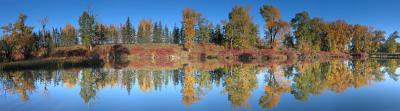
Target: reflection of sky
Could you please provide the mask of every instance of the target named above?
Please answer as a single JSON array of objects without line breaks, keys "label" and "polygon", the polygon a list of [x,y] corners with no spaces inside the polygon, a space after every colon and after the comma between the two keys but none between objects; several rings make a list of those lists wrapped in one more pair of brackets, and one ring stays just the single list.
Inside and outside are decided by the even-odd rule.
[{"label": "reflection of sky", "polygon": [[[305,110],[310,111],[310,110],[317,111],[392,111],[399,110],[400,108],[398,105],[400,102],[400,83],[392,79],[385,73],[385,80],[376,82],[372,82],[372,84],[368,86],[364,86],[360,88],[349,88],[341,93],[337,93],[330,91],[324,91],[321,95],[313,96],[311,94],[306,102],[298,101],[289,93],[284,94],[281,96],[281,100],[277,107],[272,110],[283,111]],[[399,74],[400,68],[396,68],[396,74]]]},{"label": "reflection of sky", "polygon": [[396,74],[400,74],[400,68],[397,68],[395,72]]},{"label": "reflection of sky", "polygon": [[[80,95],[80,90],[79,81],[73,89],[69,89],[64,85],[57,86],[53,84],[47,84],[48,93],[45,97],[43,82],[36,82],[36,90],[29,94],[30,99],[26,102],[21,102],[17,94],[13,94],[1,95],[0,100],[0,107],[4,110],[20,110],[27,111],[32,109],[41,111],[46,110],[66,110],[70,111],[83,110],[143,110],[163,110],[167,109],[184,110],[188,109],[193,110],[216,110],[220,111],[231,110],[263,110],[258,104],[260,98],[264,93],[264,88],[266,84],[265,79],[266,71],[263,71],[257,75],[257,88],[252,93],[248,100],[250,107],[235,109],[228,100],[228,96],[223,93],[224,88],[223,85],[217,86],[214,83],[212,89],[199,98],[201,99],[190,106],[184,106],[182,103],[182,89],[180,85],[176,86],[171,81],[160,90],[153,90],[149,92],[142,92],[139,87],[137,79],[133,86],[130,94],[118,84],[113,87],[108,86],[105,88],[98,90],[95,99],[89,104],[84,103]],[[310,95],[307,101],[303,102],[295,99],[293,95],[289,93],[282,93],[279,104],[273,110],[281,111],[294,110],[341,111],[345,110],[354,111],[366,111],[371,110],[375,111],[388,110],[397,110],[392,108],[400,108],[397,103],[400,103],[400,83],[389,78],[386,74],[384,81],[374,82],[369,86],[365,86],[360,88],[349,88],[342,93],[337,93],[325,90],[321,95],[314,96]],[[400,73],[399,67],[395,73]]]}]

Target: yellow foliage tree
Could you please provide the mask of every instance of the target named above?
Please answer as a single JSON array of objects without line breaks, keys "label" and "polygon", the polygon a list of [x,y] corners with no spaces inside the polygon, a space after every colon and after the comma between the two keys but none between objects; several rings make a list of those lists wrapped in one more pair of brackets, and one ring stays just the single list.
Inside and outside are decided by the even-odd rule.
[{"label": "yellow foliage tree", "polygon": [[195,36],[195,25],[197,22],[198,17],[202,15],[201,14],[194,11],[194,10],[187,8],[188,9],[184,9],[183,14],[183,18],[184,30],[185,40],[184,47],[187,51],[188,50],[193,47],[193,40]]}]

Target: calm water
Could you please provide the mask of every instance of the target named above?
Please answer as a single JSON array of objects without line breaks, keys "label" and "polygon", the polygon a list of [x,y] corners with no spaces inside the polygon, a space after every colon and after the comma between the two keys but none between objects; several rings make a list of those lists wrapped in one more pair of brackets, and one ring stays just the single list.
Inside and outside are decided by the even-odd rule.
[{"label": "calm water", "polygon": [[301,62],[294,64],[272,64],[264,66],[246,64],[230,66],[208,67],[192,65],[187,65],[177,68],[171,68],[149,67],[143,68],[127,67],[122,69],[104,68],[95,68],[23,71],[7,72],[0,72],[0,106],[2,111],[13,110],[29,111],[34,110],[42,111],[49,110],[65,110],[69,111],[88,110],[106,110],[110,111],[125,110],[211,110],[219,111],[232,110],[279,110],[292,111],[296,110],[319,111],[364,111],[369,110],[378,111],[400,111],[400,84],[397,80],[399,71],[397,71],[400,61],[392,60],[383,60],[377,61],[369,60],[367,61],[334,61],[321,63]]}]

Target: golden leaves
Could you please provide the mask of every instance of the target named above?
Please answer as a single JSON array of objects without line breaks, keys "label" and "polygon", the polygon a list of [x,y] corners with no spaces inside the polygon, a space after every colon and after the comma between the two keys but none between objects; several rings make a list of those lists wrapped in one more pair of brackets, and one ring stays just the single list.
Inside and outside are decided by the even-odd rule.
[{"label": "golden leaves", "polygon": [[189,8],[185,8],[183,12],[183,20],[185,36],[185,42],[184,47],[188,49],[189,48],[193,48],[193,39],[195,35],[195,25],[197,21],[197,20],[201,15],[201,14],[196,12],[193,10]]},{"label": "golden leaves", "polygon": [[142,19],[139,23],[137,36],[139,40],[139,43],[150,43],[151,41],[151,37],[153,25],[151,20]]}]

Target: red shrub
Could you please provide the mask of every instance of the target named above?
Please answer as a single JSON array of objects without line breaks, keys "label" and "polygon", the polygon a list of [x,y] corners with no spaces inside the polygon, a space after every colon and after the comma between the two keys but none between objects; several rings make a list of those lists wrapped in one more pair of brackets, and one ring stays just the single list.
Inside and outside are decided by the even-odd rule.
[{"label": "red shrub", "polygon": [[145,48],[141,47],[135,47],[131,48],[131,54],[136,54],[141,55],[145,53]]},{"label": "red shrub", "polygon": [[162,57],[163,56],[167,56],[175,54],[175,51],[173,49],[169,48],[159,48],[155,49],[155,53],[157,57],[158,56]]}]

